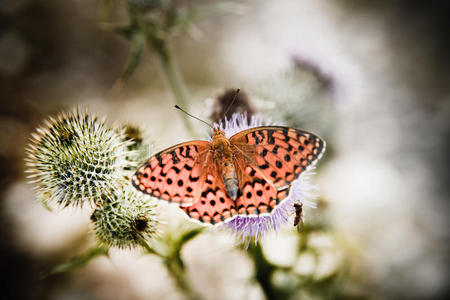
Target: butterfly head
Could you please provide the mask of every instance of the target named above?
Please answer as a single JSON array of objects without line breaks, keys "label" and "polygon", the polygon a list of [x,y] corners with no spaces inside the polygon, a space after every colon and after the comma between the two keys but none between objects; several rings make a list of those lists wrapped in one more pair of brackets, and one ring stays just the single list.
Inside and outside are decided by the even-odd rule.
[{"label": "butterfly head", "polygon": [[213,129],[213,134],[212,136],[213,138],[217,136],[225,136],[225,132],[219,128],[217,127]]},{"label": "butterfly head", "polygon": [[212,136],[212,149],[215,150],[224,151],[229,148],[230,148],[230,142],[226,136],[225,137],[225,132],[219,128],[214,128]]}]

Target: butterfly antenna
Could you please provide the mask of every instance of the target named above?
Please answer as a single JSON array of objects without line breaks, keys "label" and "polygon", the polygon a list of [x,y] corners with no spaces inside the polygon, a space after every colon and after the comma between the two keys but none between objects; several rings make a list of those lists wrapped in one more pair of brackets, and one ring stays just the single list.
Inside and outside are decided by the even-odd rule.
[{"label": "butterfly antenna", "polygon": [[175,108],[180,110],[184,113],[191,117],[200,121],[204,123],[213,129],[215,128],[212,125],[201,119],[192,115],[181,108],[177,105],[175,104],[174,106]]},{"label": "butterfly antenna", "polygon": [[240,88],[237,88],[235,92],[234,96],[232,100],[228,106],[228,107],[222,117],[222,118],[226,117],[226,115],[229,110],[230,109],[237,98],[238,95],[240,91]]}]

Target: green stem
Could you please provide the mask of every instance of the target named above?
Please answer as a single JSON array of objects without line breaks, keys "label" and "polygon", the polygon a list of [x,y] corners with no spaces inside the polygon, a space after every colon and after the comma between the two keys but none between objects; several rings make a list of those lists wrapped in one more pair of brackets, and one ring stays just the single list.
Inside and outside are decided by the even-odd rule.
[{"label": "green stem", "polygon": [[255,278],[258,282],[263,290],[264,293],[267,299],[276,299],[276,293],[272,286],[271,281],[271,276],[275,269],[275,267],[267,261],[265,257],[259,244],[254,246],[250,245],[248,251],[254,264],[255,270],[255,275],[254,273]]},{"label": "green stem", "polygon": [[81,255],[73,258],[69,261],[65,263],[60,264],[51,269],[44,277],[55,274],[70,271],[82,267],[88,263],[93,259],[99,256],[106,255],[108,254],[109,248],[103,245],[98,244],[91,248]]},{"label": "green stem", "polygon": [[256,280],[260,285],[267,299],[288,299],[289,297],[288,292],[283,291],[273,286],[271,280],[273,274],[277,269],[277,267],[268,261],[265,256],[259,243],[256,245],[250,245],[248,252],[253,262],[255,269],[255,273],[254,275]]},{"label": "green stem", "polygon": [[171,257],[165,257],[163,261],[170,275],[172,276],[180,290],[184,292],[187,298],[191,300],[201,299],[201,298],[194,289],[189,279],[182,261],[181,258]]},{"label": "green stem", "polygon": [[[163,262],[167,269],[169,274],[171,275],[179,289],[185,294],[188,299],[192,300],[201,298],[193,288],[185,269],[180,253],[182,245],[180,242],[179,248],[176,248],[176,250],[169,254],[165,254],[162,251],[150,246],[141,236],[140,238],[141,244],[149,254],[153,254],[158,256],[162,258]],[[197,234],[190,234],[188,238],[195,236]]]},{"label": "green stem", "polygon": [[144,34],[139,31],[135,31],[130,35],[131,45],[130,52],[128,56],[127,61],[121,75],[114,85],[114,90],[120,91],[125,83],[130,77],[134,72],[140,61],[145,45],[145,41],[146,39]]},{"label": "green stem", "polygon": [[[177,104],[184,109],[188,109],[188,95],[186,87],[183,79],[171,54],[171,52],[168,46],[165,38],[151,37],[150,39],[150,43],[155,51],[162,67],[163,73],[165,77],[167,83],[169,87],[172,92],[174,97]],[[187,116],[183,114],[183,120],[186,128],[191,134],[195,135],[193,128]]]}]

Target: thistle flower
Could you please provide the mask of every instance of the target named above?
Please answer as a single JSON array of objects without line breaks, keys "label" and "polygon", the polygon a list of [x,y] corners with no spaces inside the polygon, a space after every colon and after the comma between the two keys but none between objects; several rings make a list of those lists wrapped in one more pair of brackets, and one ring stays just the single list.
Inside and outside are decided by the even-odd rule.
[{"label": "thistle flower", "polygon": [[251,94],[256,97],[255,105],[259,107],[263,116],[269,116],[284,123],[292,124],[294,126],[300,128],[306,127],[311,128],[325,134],[331,131],[334,118],[331,87],[322,76],[307,69],[303,66],[302,68],[297,67],[280,73],[263,80],[250,88]]},{"label": "thistle flower", "polygon": [[106,200],[104,204],[93,212],[91,216],[91,220],[94,226],[95,233],[100,242],[110,247],[116,247],[122,249],[129,248],[133,248],[140,245],[158,234],[158,226],[159,222],[155,210],[156,205],[151,204],[145,199],[143,194],[139,193],[129,186],[125,186],[114,194],[114,197]]},{"label": "thistle flower", "polygon": [[[294,213],[294,203],[301,203],[306,206],[315,207],[313,200],[314,198],[314,192],[317,188],[310,184],[310,178],[313,173],[311,168],[299,175],[301,176],[291,183],[291,187],[289,195],[269,215],[253,216],[248,216],[240,215],[221,225],[220,228],[231,232],[236,237],[238,242],[243,242],[248,246],[253,239],[255,243],[263,237],[266,232],[273,231],[278,231],[282,225],[289,221],[289,216]],[[246,129],[270,124],[263,124],[262,118],[253,115],[249,120],[246,114],[235,114],[229,119],[225,119],[223,123],[215,124],[225,131],[227,138],[236,133]]]},{"label": "thistle flower", "polygon": [[236,113],[243,113],[245,112],[248,116],[252,116],[254,114],[254,110],[252,106],[246,93],[243,91],[238,92],[238,95],[236,89],[227,89],[225,92],[213,100],[212,108],[212,112],[210,118],[214,122],[219,122],[223,118],[227,118],[231,116]]},{"label": "thistle flower", "polygon": [[122,133],[106,126],[104,120],[100,120],[95,116],[75,110],[71,113],[62,113],[55,118],[51,117],[45,121],[44,126],[39,128],[32,135],[31,141],[26,150],[28,157],[26,158],[27,172],[34,183],[42,201],[55,201],[64,207],[71,206],[82,206],[86,201],[93,205],[97,205],[103,202],[105,197],[110,197],[116,188],[124,182],[124,171],[130,162],[127,158],[134,154],[126,147],[131,143],[125,139]]}]

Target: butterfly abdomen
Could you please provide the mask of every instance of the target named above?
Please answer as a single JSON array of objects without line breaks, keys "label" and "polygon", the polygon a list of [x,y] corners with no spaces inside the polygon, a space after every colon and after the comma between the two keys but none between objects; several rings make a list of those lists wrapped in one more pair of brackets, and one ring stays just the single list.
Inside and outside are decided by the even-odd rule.
[{"label": "butterfly abdomen", "polygon": [[228,160],[223,163],[222,168],[222,176],[227,192],[231,199],[236,200],[237,196],[238,188],[238,183],[236,173],[233,164],[231,160]]}]

